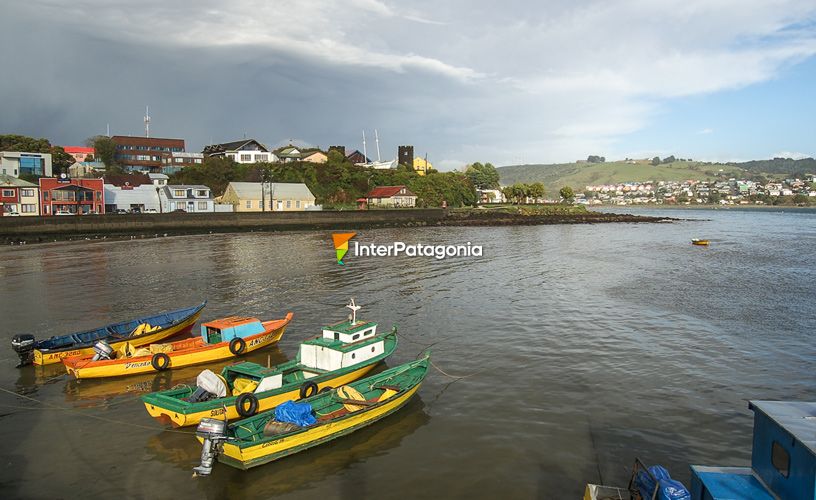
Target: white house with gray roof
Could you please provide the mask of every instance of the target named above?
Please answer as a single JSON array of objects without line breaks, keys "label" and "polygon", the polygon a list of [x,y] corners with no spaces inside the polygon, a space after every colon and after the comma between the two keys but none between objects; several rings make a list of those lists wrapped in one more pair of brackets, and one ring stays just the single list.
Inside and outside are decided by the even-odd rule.
[{"label": "white house with gray roof", "polygon": [[314,196],[304,183],[263,183],[255,182],[231,182],[221,199],[222,203],[233,205],[236,212],[287,211],[293,211],[312,210],[316,209]]},{"label": "white house with gray roof", "polygon": [[202,185],[165,185],[161,192],[161,200],[163,208],[163,212],[169,212],[182,211],[190,213],[211,212],[215,211],[215,202],[209,187]]}]

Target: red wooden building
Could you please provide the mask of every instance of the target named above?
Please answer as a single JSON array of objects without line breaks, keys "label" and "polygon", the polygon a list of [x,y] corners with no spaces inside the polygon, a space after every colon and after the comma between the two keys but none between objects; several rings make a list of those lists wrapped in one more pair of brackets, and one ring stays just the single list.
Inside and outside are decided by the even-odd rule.
[{"label": "red wooden building", "polygon": [[46,178],[39,178],[41,215],[45,216],[56,215],[77,215],[104,214],[104,190],[103,179],[74,179]]}]

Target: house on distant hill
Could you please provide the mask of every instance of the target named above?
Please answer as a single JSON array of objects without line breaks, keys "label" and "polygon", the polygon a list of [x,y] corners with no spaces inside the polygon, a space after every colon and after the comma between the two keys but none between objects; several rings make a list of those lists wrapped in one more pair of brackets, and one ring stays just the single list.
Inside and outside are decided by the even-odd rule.
[{"label": "house on distant hill", "polygon": [[281,162],[286,162],[301,161],[301,150],[294,146],[290,144],[290,145],[275,150],[275,153]]},{"label": "house on distant hill", "polygon": [[362,153],[358,150],[354,150],[346,154],[346,159],[350,161],[352,164],[365,163],[370,163],[371,161]]},{"label": "house on distant hill", "polygon": [[420,175],[425,175],[429,170],[433,169],[433,165],[424,158],[415,157],[413,160],[413,169]]},{"label": "house on distant hill", "polygon": [[74,158],[75,162],[83,162],[88,161],[88,156],[92,156],[96,153],[93,147],[69,146],[64,146],[63,150]]},{"label": "house on distant hill", "polygon": [[327,162],[328,158],[326,154],[319,150],[310,151],[302,152],[300,160],[304,162],[315,163],[322,164]]},{"label": "house on distant hill", "polygon": [[279,158],[264,145],[255,139],[244,139],[242,140],[206,146],[203,151],[204,155],[210,157],[225,157],[230,158],[238,163],[277,162]]},{"label": "house on distant hill", "polygon": [[222,203],[231,204],[236,212],[287,211],[301,211],[315,207],[315,197],[304,183],[264,183],[262,187],[260,182],[231,182],[221,198]]},{"label": "house on distant hill", "polygon": [[417,196],[413,193],[404,185],[396,186],[380,186],[373,188],[366,196],[368,206],[379,207],[411,208],[416,206]]}]

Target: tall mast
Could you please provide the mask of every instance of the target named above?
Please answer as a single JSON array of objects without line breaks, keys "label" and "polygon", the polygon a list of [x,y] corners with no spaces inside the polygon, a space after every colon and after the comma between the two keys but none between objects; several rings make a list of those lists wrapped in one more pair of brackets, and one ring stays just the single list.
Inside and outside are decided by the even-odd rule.
[{"label": "tall mast", "polygon": [[362,133],[363,139],[364,159],[364,163],[367,163],[368,161],[367,157],[366,144],[365,133],[364,129]]},{"label": "tall mast", "polygon": [[381,162],[380,151],[379,147],[378,134],[377,129],[375,129],[375,138],[377,153],[378,162]]},{"label": "tall mast", "polygon": [[149,106],[146,106],[146,113],[144,117],[145,131],[145,137],[149,138],[149,125],[150,121],[149,110]]}]

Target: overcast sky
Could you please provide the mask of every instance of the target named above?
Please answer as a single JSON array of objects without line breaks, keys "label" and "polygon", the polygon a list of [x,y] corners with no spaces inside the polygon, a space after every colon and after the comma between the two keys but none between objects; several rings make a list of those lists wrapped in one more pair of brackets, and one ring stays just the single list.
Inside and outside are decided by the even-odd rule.
[{"label": "overcast sky", "polygon": [[669,155],[717,160],[765,158],[777,155],[816,155],[813,129],[816,101],[816,1],[666,0],[599,1],[471,0],[442,1],[196,0],[13,0],[4,4],[0,18],[0,44],[3,53],[0,81],[0,133],[16,133],[49,138],[55,144],[76,145],[110,127],[113,134],[142,135],[145,104],[151,106],[151,136],[186,138],[188,151],[200,151],[205,144],[254,137],[272,146],[293,140],[323,147],[338,144],[361,149],[362,129],[369,135],[369,156],[374,156],[373,130],[378,128],[383,159],[395,157],[397,144],[411,144],[443,171],[477,160],[500,164],[570,161],[593,154],[614,158]]}]

